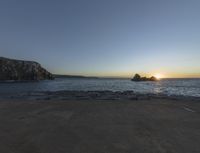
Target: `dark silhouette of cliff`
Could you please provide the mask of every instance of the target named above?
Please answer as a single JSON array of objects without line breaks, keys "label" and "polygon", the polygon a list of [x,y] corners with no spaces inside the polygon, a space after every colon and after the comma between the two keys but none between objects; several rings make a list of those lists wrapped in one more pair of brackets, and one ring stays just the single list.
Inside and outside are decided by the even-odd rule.
[{"label": "dark silhouette of cliff", "polygon": [[12,80],[18,81],[33,80],[38,80],[53,79],[53,75],[43,68],[39,63],[32,61],[27,61],[11,59],[0,57],[0,79],[1,81]]},{"label": "dark silhouette of cliff", "polygon": [[134,75],[133,79],[130,80],[135,81],[157,81],[157,78],[153,76],[149,78],[145,77],[141,77],[139,74],[135,74],[135,77]]}]

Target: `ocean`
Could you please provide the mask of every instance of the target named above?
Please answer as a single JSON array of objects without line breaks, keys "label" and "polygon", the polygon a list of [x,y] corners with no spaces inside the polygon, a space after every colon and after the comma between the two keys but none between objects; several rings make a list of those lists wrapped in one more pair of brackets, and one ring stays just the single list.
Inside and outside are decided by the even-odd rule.
[{"label": "ocean", "polygon": [[0,95],[5,94],[15,94],[49,91],[60,91],[64,90],[77,91],[108,91],[106,90],[113,91],[133,91],[137,93],[163,94],[168,95],[170,95],[200,97],[200,79],[162,79],[158,81],[152,82],[134,82],[129,80],[131,79],[121,79],[101,78],[57,78],[54,80],[48,80],[36,82],[4,83],[0,83]]}]

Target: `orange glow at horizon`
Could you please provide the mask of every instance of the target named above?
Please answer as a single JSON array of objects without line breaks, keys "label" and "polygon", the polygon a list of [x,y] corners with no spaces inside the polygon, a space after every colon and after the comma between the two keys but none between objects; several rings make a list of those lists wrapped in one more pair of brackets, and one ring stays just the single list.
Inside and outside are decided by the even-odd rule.
[{"label": "orange glow at horizon", "polygon": [[158,73],[154,75],[157,79],[159,79],[163,78],[163,75],[159,73]]},{"label": "orange glow at horizon", "polygon": [[130,71],[117,71],[97,72],[99,71],[94,72],[88,71],[90,72],[75,73],[71,72],[68,73],[60,72],[60,74],[69,74],[78,75],[89,76],[106,77],[120,77],[131,78],[137,73],[143,76],[149,77],[154,76],[159,79],[166,78],[200,78],[200,72],[193,73],[175,72],[172,71],[172,72],[165,70],[167,71],[162,70],[158,70],[156,71],[149,71],[145,73],[146,72]]}]

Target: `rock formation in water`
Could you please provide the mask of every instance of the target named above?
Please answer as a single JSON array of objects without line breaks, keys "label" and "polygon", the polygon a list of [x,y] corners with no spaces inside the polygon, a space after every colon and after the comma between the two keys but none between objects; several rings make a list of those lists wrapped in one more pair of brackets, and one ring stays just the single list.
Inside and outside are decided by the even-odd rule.
[{"label": "rock formation in water", "polygon": [[0,57],[0,79],[1,81],[12,80],[18,81],[31,80],[38,80],[53,79],[53,75],[43,68],[41,66],[39,63],[31,61],[26,61],[11,59],[6,58],[2,57]]},{"label": "rock formation in water", "polygon": [[139,74],[135,74],[135,77],[134,75],[133,79],[130,80],[135,81],[157,81],[157,78],[153,76],[149,78],[145,77],[141,77]]}]

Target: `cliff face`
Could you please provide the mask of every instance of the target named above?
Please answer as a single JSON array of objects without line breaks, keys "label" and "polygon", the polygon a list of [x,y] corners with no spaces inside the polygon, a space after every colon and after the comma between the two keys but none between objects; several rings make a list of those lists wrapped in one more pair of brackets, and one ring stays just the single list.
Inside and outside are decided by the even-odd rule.
[{"label": "cliff face", "polygon": [[0,57],[0,79],[1,81],[8,80],[40,80],[49,79],[53,79],[53,78],[52,74],[48,72],[48,71],[43,68],[42,68],[40,64],[36,62],[28,61],[17,60]]}]

